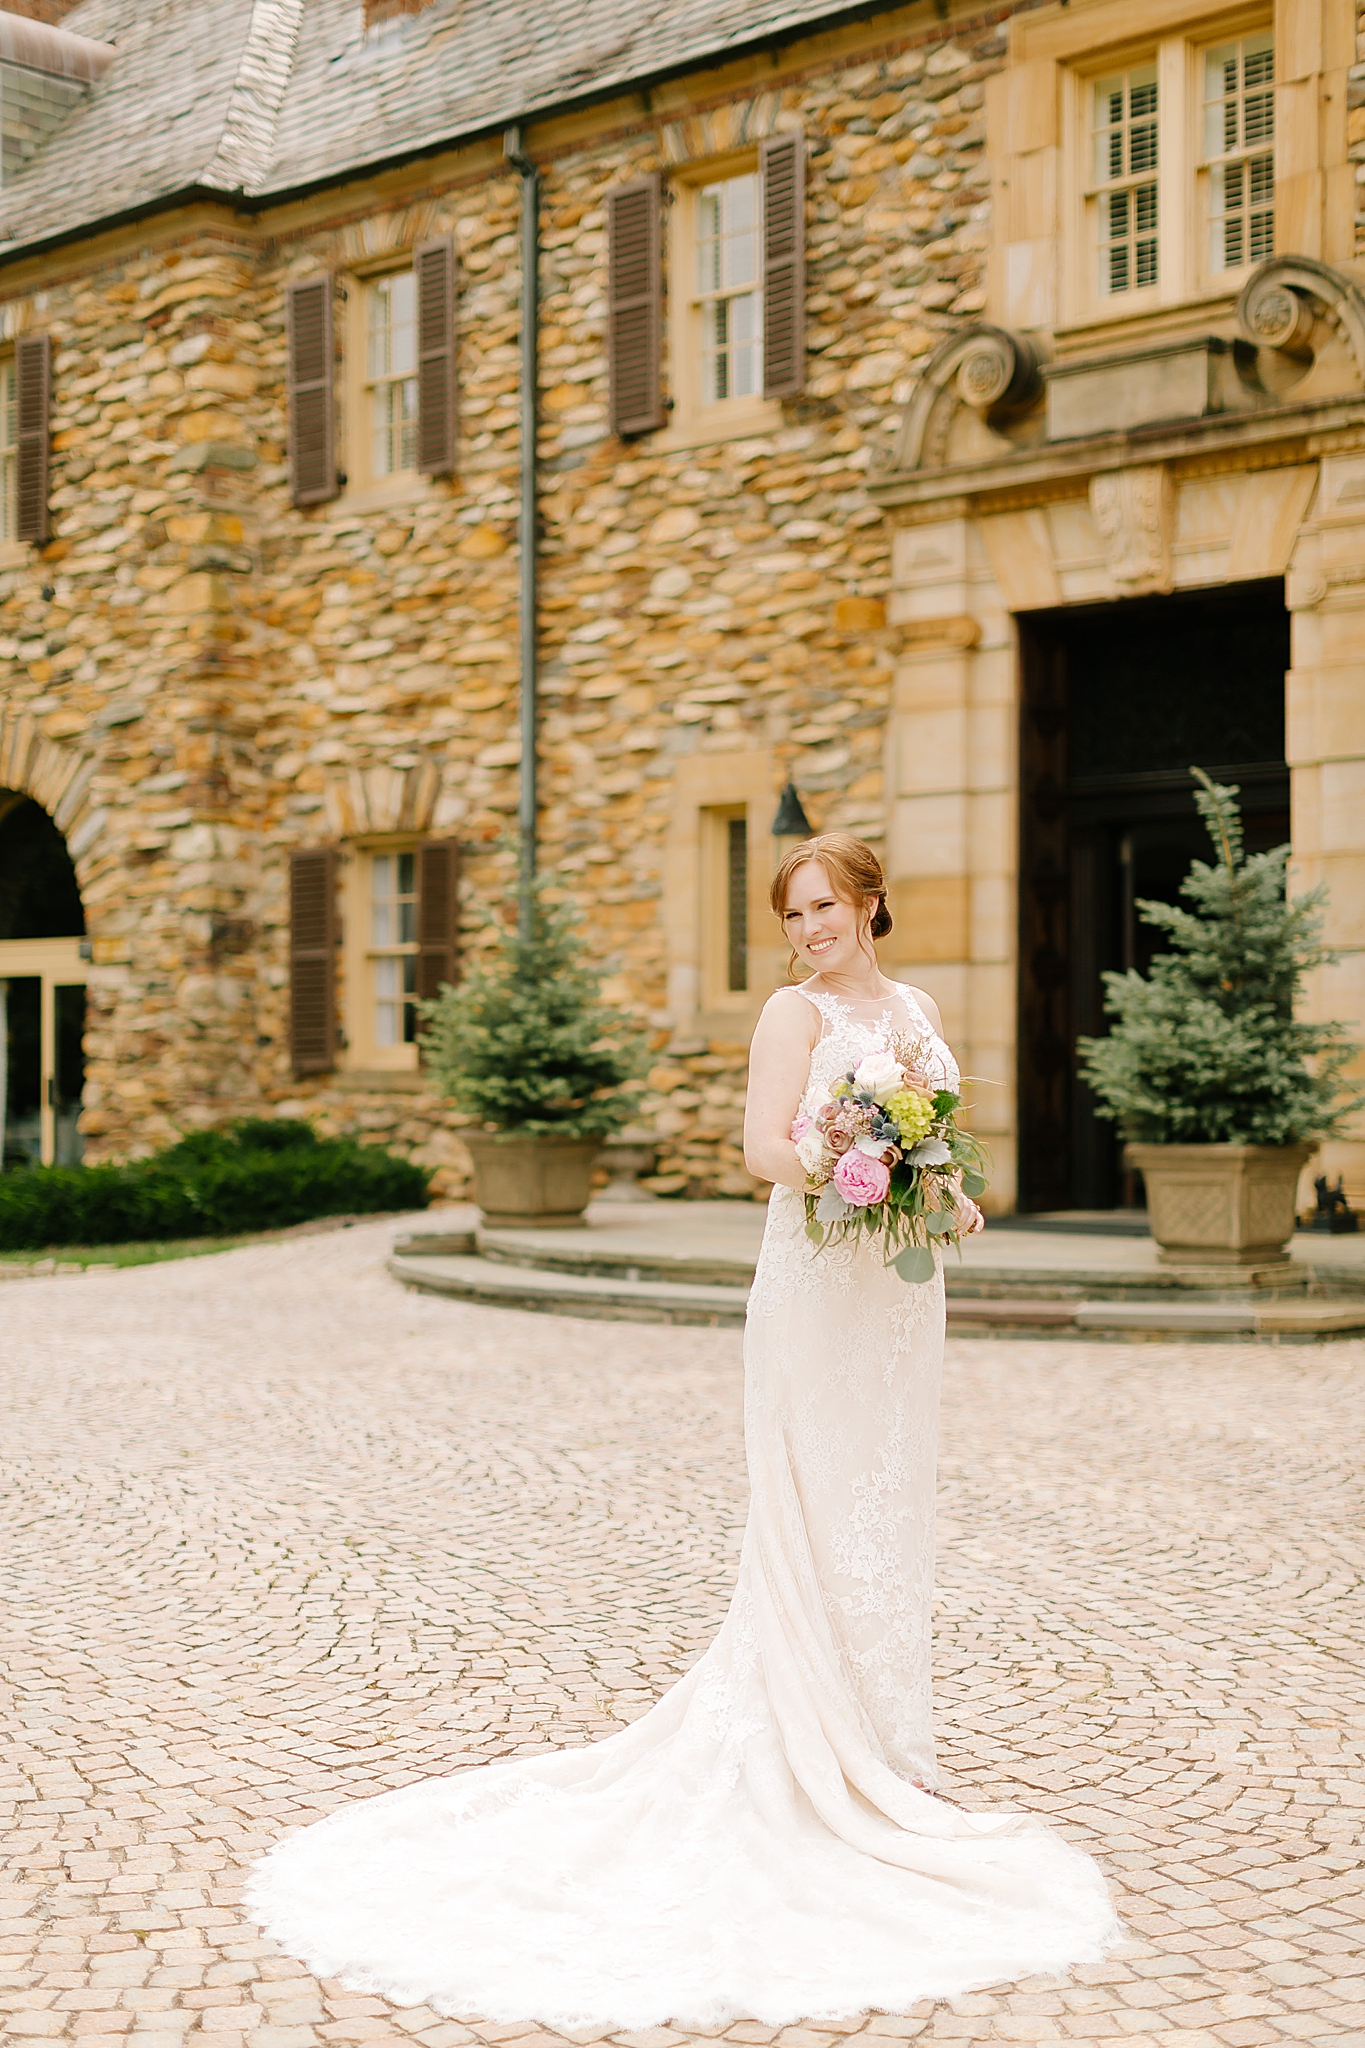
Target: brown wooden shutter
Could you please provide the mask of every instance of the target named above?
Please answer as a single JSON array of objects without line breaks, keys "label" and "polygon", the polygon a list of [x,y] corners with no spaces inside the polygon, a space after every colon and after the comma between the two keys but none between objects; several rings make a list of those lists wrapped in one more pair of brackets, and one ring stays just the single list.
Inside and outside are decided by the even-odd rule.
[{"label": "brown wooden shutter", "polygon": [[331,275],[323,274],[289,284],[286,293],[288,361],[289,457],[292,498],[298,506],[328,501],[338,494],[334,437],[334,356],[333,291]]},{"label": "brown wooden shutter", "polygon": [[290,1043],[293,1071],[296,1076],[329,1071],[335,1064],[336,1027],[335,996],[337,922],[335,855],[331,848],[294,852],[290,857]]},{"label": "brown wooden shutter", "polygon": [[417,428],[418,470],[430,474],[445,474],[453,471],[456,462],[454,241],[447,237],[417,246],[414,256],[418,343],[418,419]]},{"label": "brown wooden shutter", "polygon": [[420,1000],[437,997],[442,984],[456,980],[458,948],[458,894],[459,848],[454,842],[425,842],[418,849],[417,914],[418,949],[416,991]]},{"label": "brown wooden shutter", "polygon": [[801,134],[772,137],[761,144],[760,155],[762,193],[764,298],[763,321],[764,397],[783,398],[801,394],[805,381],[805,140]]},{"label": "brown wooden shutter", "polygon": [[50,338],[46,333],[19,337],[15,351],[15,374],[17,398],[16,533],[20,541],[43,544],[49,539]]},{"label": "brown wooden shutter", "polygon": [[607,192],[608,262],[608,343],[610,386],[610,424],[615,434],[634,435],[655,430],[664,424],[660,369],[661,296],[661,184],[656,174]]}]

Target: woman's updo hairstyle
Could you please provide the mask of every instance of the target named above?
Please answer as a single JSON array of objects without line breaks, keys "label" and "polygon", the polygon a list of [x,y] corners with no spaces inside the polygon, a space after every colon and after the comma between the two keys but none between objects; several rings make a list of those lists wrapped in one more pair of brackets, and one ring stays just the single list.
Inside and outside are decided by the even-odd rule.
[{"label": "woman's updo hairstyle", "polygon": [[848,832],[818,834],[792,848],[782,859],[773,878],[770,895],[771,906],[780,920],[785,916],[787,891],[794,871],[807,862],[818,861],[827,871],[835,895],[849,904],[862,905],[871,898],[877,898],[869,929],[873,940],[887,936],[894,926],[887,904],[885,879],[879,858],[867,844]]}]

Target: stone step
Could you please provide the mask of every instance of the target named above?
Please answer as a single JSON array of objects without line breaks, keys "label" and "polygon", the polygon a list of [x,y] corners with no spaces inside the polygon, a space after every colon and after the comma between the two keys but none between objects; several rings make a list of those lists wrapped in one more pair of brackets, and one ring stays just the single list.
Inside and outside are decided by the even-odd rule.
[{"label": "stone step", "polygon": [[585,1318],[727,1327],[744,1325],[748,1288],[668,1280],[614,1278],[595,1273],[567,1272],[473,1256],[393,1254],[388,1263],[390,1272],[407,1286],[476,1303]]},{"label": "stone step", "polygon": [[[413,1251],[409,1239],[389,1260],[389,1269],[404,1285],[476,1303],[585,1318],[727,1327],[743,1326],[748,1286],[673,1276],[661,1279],[624,1265],[609,1271],[582,1268],[566,1252],[556,1264],[461,1251]],[[1282,1299],[1261,1303],[1238,1300],[1095,1300],[1080,1298],[1073,1291],[1068,1299],[948,1295],[947,1322],[951,1334],[1176,1339],[1303,1341],[1365,1332],[1365,1301]]]}]

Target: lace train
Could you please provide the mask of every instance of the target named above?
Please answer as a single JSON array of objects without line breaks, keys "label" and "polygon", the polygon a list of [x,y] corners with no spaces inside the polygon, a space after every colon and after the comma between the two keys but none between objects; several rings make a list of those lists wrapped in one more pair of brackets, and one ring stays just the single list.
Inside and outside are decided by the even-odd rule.
[{"label": "lace train", "polygon": [[[520,1763],[483,1766],[348,1807],[278,1845],[254,1871],[247,1902],[267,1931],[320,1975],[451,2015],[615,2031],[664,2022],[712,2028],[743,2017],[774,2025],[906,2005],[1101,1957],[1120,1932],[1096,1864],[1025,1815],[964,1813],[916,1787],[935,1784],[929,1681],[936,1422],[944,1322],[942,1281],[907,1287],[864,1247],[812,1248],[799,1196],[779,1188],[772,1199],[746,1327],[746,1437],[752,1497],[733,1605],[712,1649],[642,1720],[604,1742]],[[829,1080],[881,1032],[823,998],[825,1033],[812,1054],[811,1085]],[[957,1080],[950,1053],[934,1041],[942,1074]],[[929,1028],[905,994],[917,1037]]]}]

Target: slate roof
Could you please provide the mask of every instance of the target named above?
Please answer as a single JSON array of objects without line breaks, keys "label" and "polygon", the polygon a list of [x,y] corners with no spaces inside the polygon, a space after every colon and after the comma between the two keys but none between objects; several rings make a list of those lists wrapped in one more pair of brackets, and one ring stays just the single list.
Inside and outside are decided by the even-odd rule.
[{"label": "slate roof", "polygon": [[61,26],[116,47],[110,68],[25,169],[0,192],[0,255],[69,235],[198,189],[238,196],[251,204],[471,136],[665,72],[710,60],[775,35],[869,9],[866,0],[440,0],[365,35],[362,0],[80,0]]}]

